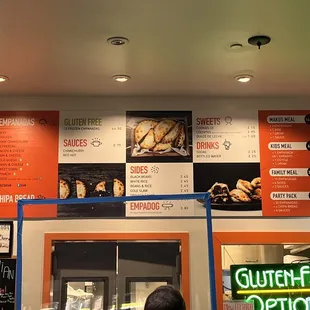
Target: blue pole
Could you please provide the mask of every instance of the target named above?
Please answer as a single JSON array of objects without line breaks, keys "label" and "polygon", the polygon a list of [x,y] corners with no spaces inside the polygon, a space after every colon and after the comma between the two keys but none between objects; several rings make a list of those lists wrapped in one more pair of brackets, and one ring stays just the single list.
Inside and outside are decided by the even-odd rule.
[{"label": "blue pole", "polygon": [[206,194],[205,197],[206,216],[207,232],[208,249],[209,271],[209,277],[211,305],[211,310],[217,310],[216,294],[215,275],[214,257],[213,236],[212,222],[211,205],[211,200],[209,194]]},{"label": "blue pole", "polygon": [[22,310],[22,241],[23,221],[24,214],[23,209],[23,203],[22,201],[18,201],[17,206],[18,217],[17,222],[17,262],[16,269],[17,267],[16,280],[16,310]]}]

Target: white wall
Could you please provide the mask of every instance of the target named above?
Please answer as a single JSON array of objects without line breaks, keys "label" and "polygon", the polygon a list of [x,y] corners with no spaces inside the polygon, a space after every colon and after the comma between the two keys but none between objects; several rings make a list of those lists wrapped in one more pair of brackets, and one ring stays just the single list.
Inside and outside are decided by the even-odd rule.
[{"label": "white wall", "polygon": [[[29,309],[40,309],[42,293],[43,246],[45,233],[50,232],[145,232],[189,232],[190,236],[190,275],[191,303],[192,309],[199,310],[203,310],[208,309],[209,301],[208,262],[208,256],[205,219],[190,219],[163,220],[159,219],[151,220],[138,220],[124,219],[122,220],[65,220],[43,221],[29,221],[24,223],[23,244],[23,304]],[[213,225],[214,231],[310,231],[310,219],[264,219],[223,220],[218,219],[213,221]],[[14,244],[15,244],[14,254],[16,254],[16,238]]]},{"label": "white wall", "polygon": [[281,109],[309,109],[309,104],[310,98],[286,98],[218,98],[188,97],[94,97],[5,97],[0,97],[0,109],[3,110],[90,110],[107,110],[112,111],[117,110],[121,111],[130,110],[193,110],[203,110],[207,111],[209,109],[225,111],[238,110],[249,110],[258,109],[262,110]]},{"label": "white wall", "polygon": [[[31,306],[31,309],[38,309],[41,305],[42,272],[43,252],[43,237],[45,232],[144,232],[190,232],[190,260],[191,282],[191,293],[192,309],[197,310],[208,309],[209,302],[208,267],[205,224],[204,219],[182,220],[129,220],[121,220],[37,221],[25,222],[23,239],[24,247],[24,285],[23,300],[25,306]],[[121,111],[130,110],[198,110],[213,110],[238,111],[258,109],[262,110],[267,109],[309,109],[309,98],[237,98],[233,99],[223,98],[219,99],[211,98],[134,98],[92,98],[88,97],[68,98],[51,97],[49,98],[1,98],[0,110],[117,110]],[[214,231],[310,231],[310,219],[222,219],[214,221]]]}]

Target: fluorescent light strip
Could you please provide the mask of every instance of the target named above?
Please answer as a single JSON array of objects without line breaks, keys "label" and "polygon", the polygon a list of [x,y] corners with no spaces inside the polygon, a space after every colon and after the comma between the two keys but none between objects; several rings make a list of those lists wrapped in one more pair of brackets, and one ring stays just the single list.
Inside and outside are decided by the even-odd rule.
[{"label": "fluorescent light strip", "polygon": [[241,290],[237,291],[237,294],[241,295],[258,294],[269,294],[278,293],[282,294],[287,293],[304,293],[309,292],[310,294],[310,288],[301,288],[297,289],[276,289],[258,290]]}]

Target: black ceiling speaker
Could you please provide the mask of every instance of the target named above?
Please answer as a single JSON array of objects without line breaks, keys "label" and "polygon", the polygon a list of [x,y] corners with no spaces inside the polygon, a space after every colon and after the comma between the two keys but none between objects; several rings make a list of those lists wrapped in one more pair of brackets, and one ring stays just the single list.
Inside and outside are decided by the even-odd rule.
[{"label": "black ceiling speaker", "polygon": [[271,38],[267,36],[263,35],[256,35],[258,36],[254,36],[248,39],[248,43],[254,46],[257,46],[259,50],[261,47],[261,46],[269,44],[271,40]]}]

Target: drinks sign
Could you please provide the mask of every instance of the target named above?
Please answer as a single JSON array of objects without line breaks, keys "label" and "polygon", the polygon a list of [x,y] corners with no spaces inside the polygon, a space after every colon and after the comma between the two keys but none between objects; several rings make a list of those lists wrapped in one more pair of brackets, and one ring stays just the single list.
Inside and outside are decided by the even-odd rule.
[{"label": "drinks sign", "polygon": [[310,310],[310,264],[277,264],[273,265],[235,265],[231,266],[232,296],[234,300],[244,300],[250,302],[254,302],[254,306],[255,310]]}]

